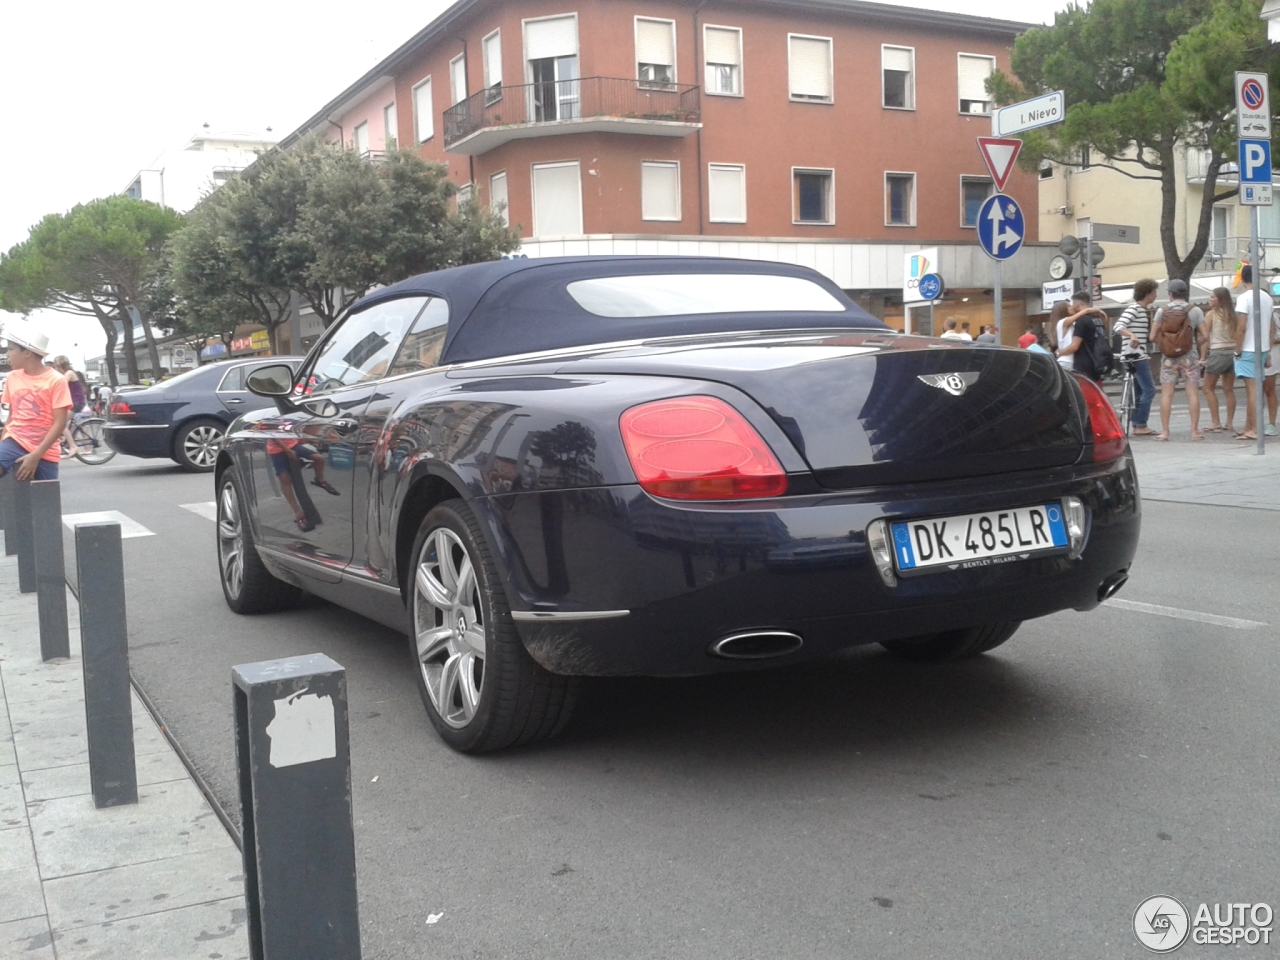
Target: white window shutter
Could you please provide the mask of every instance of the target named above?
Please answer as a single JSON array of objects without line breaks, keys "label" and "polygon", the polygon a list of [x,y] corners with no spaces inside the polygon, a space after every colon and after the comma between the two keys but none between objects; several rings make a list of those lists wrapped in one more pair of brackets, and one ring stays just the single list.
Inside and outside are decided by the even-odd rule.
[{"label": "white window shutter", "polygon": [[581,187],[579,163],[535,165],[533,171],[534,236],[581,236],[583,231]]},{"label": "white window shutter", "polygon": [[637,17],[635,21],[636,25],[636,58],[638,63],[643,63],[675,66],[675,50],[674,23],[668,21],[654,20]]},{"label": "white window shutter", "polygon": [[740,33],[736,30],[708,27],[705,32],[705,39],[706,61],[710,63],[736,66],[741,64]]},{"label": "white window shutter", "polygon": [[910,73],[912,69],[912,52],[909,48],[891,47],[882,47],[882,69]]},{"label": "white window shutter", "polygon": [[384,107],[384,141],[385,147],[389,149],[393,140],[397,142],[399,138],[398,131],[398,122],[396,105],[394,102]]},{"label": "white window shutter", "polygon": [[642,166],[642,220],[677,221],[681,219],[680,212],[679,168],[678,163],[644,162]]},{"label": "white window shutter", "polygon": [[709,212],[710,220],[714,222],[746,222],[745,204],[745,168],[739,165],[723,165],[711,164],[708,172]]},{"label": "white window shutter", "polygon": [[501,38],[499,33],[494,33],[483,40],[484,50],[485,82],[486,87],[491,87],[502,82]]},{"label": "white window shutter", "polygon": [[547,58],[576,55],[578,51],[577,30],[577,19],[573,15],[525,22],[526,60],[533,61]]},{"label": "white window shutter", "polygon": [[795,96],[826,99],[831,99],[831,41],[826,39],[791,37],[789,63],[790,93]]},{"label": "white window shutter", "polygon": [[505,225],[510,226],[510,221],[508,205],[507,175],[504,171],[490,176],[490,206],[496,210],[501,208],[501,216]]},{"label": "white window shutter", "polygon": [[368,121],[358,124],[354,129],[354,146],[356,154],[363,155],[369,152],[369,140]]},{"label": "white window shutter", "polygon": [[466,57],[459,57],[450,62],[451,104],[456,104],[467,98]]},{"label": "white window shutter", "polygon": [[994,61],[989,57],[960,54],[958,58],[958,87],[960,100],[981,101],[990,101],[991,95],[987,93],[985,83],[994,71]]},{"label": "white window shutter", "polygon": [[428,78],[413,89],[413,100],[415,128],[418,141],[423,142],[431,138],[434,134],[432,85],[432,79]]}]

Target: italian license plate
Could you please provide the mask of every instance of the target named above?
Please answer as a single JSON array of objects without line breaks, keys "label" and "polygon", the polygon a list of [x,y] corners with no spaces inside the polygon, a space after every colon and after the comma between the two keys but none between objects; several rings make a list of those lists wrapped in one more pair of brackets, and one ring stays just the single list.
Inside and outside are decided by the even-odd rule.
[{"label": "italian license plate", "polygon": [[891,528],[897,569],[905,573],[935,568],[948,569],[967,569],[1021,560],[1035,554],[1067,547],[1068,539],[1061,504],[1050,503],[1000,511],[893,523]]}]

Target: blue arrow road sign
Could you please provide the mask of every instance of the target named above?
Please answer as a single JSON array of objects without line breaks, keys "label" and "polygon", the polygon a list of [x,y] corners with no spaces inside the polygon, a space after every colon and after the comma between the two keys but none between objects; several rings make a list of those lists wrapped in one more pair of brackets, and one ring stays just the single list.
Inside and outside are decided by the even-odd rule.
[{"label": "blue arrow road sign", "polygon": [[1009,196],[997,193],[988,198],[980,209],[977,222],[979,241],[985,253],[994,259],[1002,261],[1011,258],[1021,247],[1025,234],[1025,221],[1018,204]]},{"label": "blue arrow road sign", "polygon": [[1241,183],[1262,184],[1272,183],[1272,173],[1270,151],[1270,140],[1245,140],[1238,140],[1239,148],[1239,163],[1240,179]]},{"label": "blue arrow road sign", "polygon": [[943,288],[943,281],[940,275],[936,273],[926,273],[918,282],[918,291],[921,297],[927,300],[935,300],[942,296]]}]

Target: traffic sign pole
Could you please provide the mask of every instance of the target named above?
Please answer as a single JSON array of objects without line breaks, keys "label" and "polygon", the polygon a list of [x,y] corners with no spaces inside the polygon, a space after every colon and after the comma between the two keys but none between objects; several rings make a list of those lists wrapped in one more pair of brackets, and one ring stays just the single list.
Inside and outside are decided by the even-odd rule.
[{"label": "traffic sign pole", "polygon": [[994,270],[994,322],[996,329],[997,343],[1003,343],[1002,326],[1002,307],[1003,303],[1002,266],[1003,261],[996,260]]},{"label": "traffic sign pole", "polygon": [[1256,454],[1261,456],[1265,454],[1264,431],[1264,400],[1263,391],[1264,375],[1263,364],[1265,355],[1262,351],[1262,331],[1261,278],[1259,240],[1259,208],[1254,205],[1251,209],[1251,269],[1253,293],[1253,314],[1252,319],[1254,340],[1255,414]]}]

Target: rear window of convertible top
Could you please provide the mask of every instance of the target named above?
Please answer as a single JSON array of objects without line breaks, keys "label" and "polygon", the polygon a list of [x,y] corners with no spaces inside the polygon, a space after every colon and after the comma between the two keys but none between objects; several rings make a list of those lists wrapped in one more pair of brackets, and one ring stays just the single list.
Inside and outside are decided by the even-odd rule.
[{"label": "rear window of convertible top", "polygon": [[642,274],[579,280],[567,283],[567,292],[585,310],[598,316],[614,318],[633,318],[705,314],[775,312],[844,312],[847,307],[819,285],[807,279],[782,275],[715,273],[711,274]]}]

